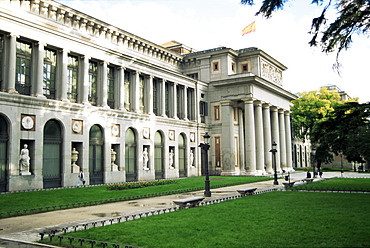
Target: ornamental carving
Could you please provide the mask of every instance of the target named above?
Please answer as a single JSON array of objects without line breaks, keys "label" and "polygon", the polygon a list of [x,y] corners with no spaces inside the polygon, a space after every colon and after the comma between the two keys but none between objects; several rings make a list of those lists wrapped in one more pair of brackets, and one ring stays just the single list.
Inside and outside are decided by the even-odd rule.
[{"label": "ornamental carving", "polygon": [[282,86],[282,70],[279,69],[271,64],[267,63],[266,61],[262,61],[261,65],[262,69],[261,77],[262,77],[277,84]]}]

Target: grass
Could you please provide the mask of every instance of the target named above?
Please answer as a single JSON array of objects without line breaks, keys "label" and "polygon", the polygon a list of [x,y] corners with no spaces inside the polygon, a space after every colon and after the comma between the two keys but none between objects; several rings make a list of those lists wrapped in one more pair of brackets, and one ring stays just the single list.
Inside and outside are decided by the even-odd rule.
[{"label": "grass", "polygon": [[[128,196],[132,196],[164,192],[173,190],[186,189],[200,187],[204,187],[204,177],[191,177],[193,178],[178,179],[178,184],[162,185],[150,187],[126,190],[113,191],[107,190],[107,186],[82,187],[78,188],[59,189],[42,191],[22,192],[6,194],[0,194],[0,212],[12,211],[50,206],[67,204],[105,199],[118,198]],[[220,177],[211,177],[211,187],[224,184],[242,184],[272,179],[268,177]]]},{"label": "grass", "polygon": [[341,190],[365,190],[370,191],[370,178],[334,178],[332,179],[324,180],[313,183],[310,183],[294,187],[296,189],[320,189]]},{"label": "grass", "polygon": [[246,197],[217,204],[183,210],[161,215],[156,215],[132,221],[67,234],[67,236],[142,247],[169,247],[173,248],[182,247],[211,247],[215,248],[220,247],[334,247],[370,247],[370,231],[369,219],[370,215],[367,209],[370,203],[370,197],[366,194],[321,193],[284,191],[286,192],[274,192]]}]

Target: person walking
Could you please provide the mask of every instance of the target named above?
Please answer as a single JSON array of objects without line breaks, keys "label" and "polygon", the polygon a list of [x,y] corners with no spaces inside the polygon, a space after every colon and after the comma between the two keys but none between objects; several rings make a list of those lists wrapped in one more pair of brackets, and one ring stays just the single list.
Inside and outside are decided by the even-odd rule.
[{"label": "person walking", "polygon": [[84,184],[85,186],[84,174],[82,170],[81,168],[78,176],[78,180],[77,187],[79,187],[82,181],[83,186]]}]

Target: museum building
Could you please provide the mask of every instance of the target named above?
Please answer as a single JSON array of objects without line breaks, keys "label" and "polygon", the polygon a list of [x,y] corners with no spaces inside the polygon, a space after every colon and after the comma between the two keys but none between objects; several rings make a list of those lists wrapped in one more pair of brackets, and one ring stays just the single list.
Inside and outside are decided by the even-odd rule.
[{"label": "museum building", "polygon": [[271,151],[273,142],[277,143],[276,170],[292,170],[292,141],[290,123],[290,101],[297,97],[283,88],[283,71],[288,68],[259,48],[249,48],[238,50],[222,47],[197,52],[175,41],[158,45],[52,0],[14,1],[6,0],[0,2],[0,191],[11,191],[76,186],[80,169],[84,174],[86,185],[92,185],[132,181],[164,179],[204,175],[204,166],[200,145],[206,132],[210,134],[209,169],[215,175],[261,175],[273,172]]}]

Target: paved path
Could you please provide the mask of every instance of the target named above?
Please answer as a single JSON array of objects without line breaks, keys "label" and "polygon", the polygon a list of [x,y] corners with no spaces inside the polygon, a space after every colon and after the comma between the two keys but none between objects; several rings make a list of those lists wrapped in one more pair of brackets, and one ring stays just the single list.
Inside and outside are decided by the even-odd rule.
[{"label": "paved path", "polygon": [[[121,216],[131,216],[131,215],[175,207],[173,200],[184,198],[191,196],[203,196],[203,191],[198,191],[173,195],[163,196],[113,203],[55,211],[30,215],[0,219],[0,247],[40,247],[40,245],[32,246],[32,242],[36,241],[40,239],[39,233],[48,230],[60,229],[64,227],[70,227],[83,224],[95,222],[99,222]],[[211,190],[213,195],[205,200],[212,200],[221,199],[227,197],[240,195],[235,190],[245,188],[257,188],[257,191],[269,190],[274,188],[283,189],[282,183],[286,181],[279,179],[279,185],[273,185],[273,180],[269,181],[246,184],[220,188]],[[296,184],[301,183],[301,179],[305,178],[305,172],[295,172],[291,174],[291,181],[296,181]],[[341,172],[326,172],[322,179],[337,177],[341,177]],[[344,177],[370,177],[370,174],[348,173],[344,173]],[[8,243],[4,245],[8,240],[23,242],[30,242],[24,246],[19,246],[15,243]],[[321,180],[319,177],[317,180]]]}]

